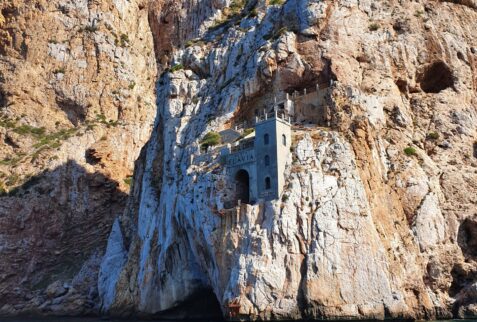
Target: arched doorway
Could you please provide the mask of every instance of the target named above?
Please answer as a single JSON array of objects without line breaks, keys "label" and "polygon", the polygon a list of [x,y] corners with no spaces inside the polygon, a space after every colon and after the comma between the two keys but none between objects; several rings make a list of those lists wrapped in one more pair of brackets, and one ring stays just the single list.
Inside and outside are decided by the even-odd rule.
[{"label": "arched doorway", "polygon": [[249,203],[250,199],[249,184],[249,175],[247,171],[242,169],[237,172],[235,176],[236,188],[236,196],[238,201],[240,199],[242,203]]}]

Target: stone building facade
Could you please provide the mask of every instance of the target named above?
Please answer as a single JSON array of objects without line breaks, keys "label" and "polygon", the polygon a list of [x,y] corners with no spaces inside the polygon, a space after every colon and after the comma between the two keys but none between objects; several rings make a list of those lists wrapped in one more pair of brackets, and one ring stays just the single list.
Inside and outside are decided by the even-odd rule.
[{"label": "stone building facade", "polygon": [[271,113],[267,113],[257,118],[255,125],[255,132],[239,141],[237,145],[226,150],[224,157],[228,176],[235,182],[235,194],[233,202],[235,203],[240,200],[243,203],[255,203],[259,200],[266,200],[266,201],[278,199],[282,193],[285,182],[284,173],[287,160],[289,156],[291,143],[291,125],[284,113],[280,113],[276,110]]}]

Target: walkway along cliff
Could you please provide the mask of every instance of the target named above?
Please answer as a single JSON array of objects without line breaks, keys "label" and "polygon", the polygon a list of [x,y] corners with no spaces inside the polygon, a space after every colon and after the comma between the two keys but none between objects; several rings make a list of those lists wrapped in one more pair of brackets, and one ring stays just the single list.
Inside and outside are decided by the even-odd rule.
[{"label": "walkway along cliff", "polygon": [[[369,0],[205,1],[157,1],[148,15],[162,72],[157,85],[157,114],[152,134],[137,163],[127,211],[114,222],[99,274],[99,289],[103,311],[115,315],[159,313],[177,306],[196,293],[207,289],[217,299],[224,317],[245,319],[348,318],[433,318],[475,316],[477,312],[477,161],[476,157],[477,13],[474,1],[374,1]],[[286,125],[285,146],[274,156],[267,150],[262,126],[249,123],[276,104],[275,97],[313,92],[318,86],[317,96],[297,96],[293,121]],[[235,157],[242,145],[253,163],[240,169]],[[235,142],[207,142],[213,133],[222,133],[221,140],[230,140],[235,129],[244,128]],[[278,171],[267,174],[267,154]],[[270,143],[281,146],[280,136],[269,136]],[[269,187],[275,193],[269,198],[262,193]],[[274,125],[283,124],[274,116]]]}]

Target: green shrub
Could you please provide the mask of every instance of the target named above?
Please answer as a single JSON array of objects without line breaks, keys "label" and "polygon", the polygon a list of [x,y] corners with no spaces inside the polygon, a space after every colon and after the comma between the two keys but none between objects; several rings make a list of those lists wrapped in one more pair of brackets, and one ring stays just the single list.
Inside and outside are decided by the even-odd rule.
[{"label": "green shrub", "polygon": [[133,90],[135,88],[136,84],[134,81],[130,83],[128,87],[130,89],[128,90]]},{"label": "green shrub", "polygon": [[369,30],[372,31],[376,31],[380,28],[379,24],[375,23],[373,23],[369,25]]},{"label": "green shrub", "polygon": [[250,134],[256,131],[255,130],[254,128],[248,128],[246,129],[245,129],[243,133],[236,139],[236,141],[240,141],[241,140]]},{"label": "green shrub", "polygon": [[229,8],[230,10],[230,14],[228,15],[238,15],[243,9],[245,5],[245,1],[243,0],[233,0]]},{"label": "green shrub", "polygon": [[428,132],[427,138],[431,140],[435,140],[439,139],[439,134],[436,132],[430,132],[429,134]]},{"label": "green shrub", "polygon": [[30,135],[36,137],[42,137],[45,133],[45,128],[43,127],[40,128],[34,127],[27,125],[22,125],[20,126],[15,128],[13,131],[18,134],[23,135]]},{"label": "green shrub", "polygon": [[281,202],[286,202],[289,198],[290,197],[286,194],[284,194],[281,199],[283,201]]},{"label": "green shrub", "polygon": [[270,0],[269,3],[271,5],[281,5],[286,1],[282,0]]},{"label": "green shrub", "polygon": [[181,64],[177,64],[173,66],[172,66],[170,70],[173,73],[180,70],[184,69],[184,66]]},{"label": "green shrub", "polygon": [[193,39],[186,42],[186,48],[189,47],[196,45],[198,46],[202,46],[206,44],[205,41],[199,38],[195,39]]},{"label": "green shrub", "polygon": [[212,132],[208,132],[201,141],[202,147],[206,149],[210,146],[214,146],[220,144],[221,142],[221,137],[219,133],[211,131]]},{"label": "green shrub", "polygon": [[1,160],[0,161],[0,165],[11,166],[15,166],[21,159],[21,157],[16,157],[14,158],[8,158]]},{"label": "green shrub", "polygon": [[420,10],[417,10],[414,15],[414,16],[419,18],[420,17],[424,14],[424,11]]},{"label": "green shrub", "polygon": [[253,128],[249,128],[245,129],[242,136],[245,137],[254,132],[255,132],[255,129]]},{"label": "green shrub", "polygon": [[16,122],[7,118],[0,118],[0,126],[6,128],[11,129],[16,127]]},{"label": "green shrub", "polygon": [[129,36],[125,34],[121,34],[120,39],[120,43],[121,47],[126,47],[129,43],[130,42],[128,37]]},{"label": "green shrub", "polygon": [[128,177],[123,180],[126,185],[131,186],[132,182],[132,177]]},{"label": "green shrub", "polygon": [[413,156],[417,154],[417,152],[415,148],[412,147],[408,147],[404,149],[404,153],[408,156]]}]

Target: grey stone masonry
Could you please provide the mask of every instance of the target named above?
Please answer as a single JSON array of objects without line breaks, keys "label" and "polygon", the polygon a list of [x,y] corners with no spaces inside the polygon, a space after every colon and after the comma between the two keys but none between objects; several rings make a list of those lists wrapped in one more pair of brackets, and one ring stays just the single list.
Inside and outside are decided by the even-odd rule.
[{"label": "grey stone masonry", "polygon": [[255,203],[259,200],[266,200],[266,201],[278,199],[282,193],[285,182],[284,173],[287,159],[290,153],[291,137],[291,126],[289,118],[283,113],[279,113],[276,109],[273,112],[264,114],[256,118],[255,129],[255,136],[241,140],[225,154],[225,162],[228,176],[236,185],[236,192],[231,203],[237,205],[239,200],[243,203]]}]

